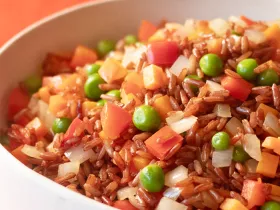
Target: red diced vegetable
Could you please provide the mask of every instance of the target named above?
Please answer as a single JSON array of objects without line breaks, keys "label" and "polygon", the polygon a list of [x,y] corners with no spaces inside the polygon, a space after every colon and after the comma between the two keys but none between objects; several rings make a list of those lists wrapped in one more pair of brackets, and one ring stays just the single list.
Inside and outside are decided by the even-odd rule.
[{"label": "red diced vegetable", "polygon": [[13,119],[14,123],[22,126],[25,126],[30,122],[31,118],[30,113],[27,112],[29,112],[27,108],[25,108],[23,109],[15,115]]},{"label": "red diced vegetable", "polygon": [[225,89],[229,91],[231,96],[242,101],[245,101],[251,92],[253,85],[243,79],[239,78],[235,78],[228,76],[226,76],[222,79],[221,84]]},{"label": "red diced vegetable", "polygon": [[43,63],[43,71],[44,75],[53,75],[63,73],[68,73],[72,72],[72,68],[70,66],[71,57],[69,56],[55,55],[57,54],[48,53]]},{"label": "red diced vegetable", "polygon": [[79,46],[76,47],[74,54],[71,61],[71,66],[74,68],[78,66],[84,67],[86,64],[91,64],[95,62],[98,59],[97,54],[95,51],[84,46],[79,45]]},{"label": "red diced vegetable", "polygon": [[75,118],[70,125],[67,130],[64,136],[64,138],[62,142],[62,146],[65,146],[63,145],[67,144],[67,140],[71,139],[75,137],[79,137],[79,136],[83,135],[83,132],[85,128],[85,125],[83,121],[78,118]]},{"label": "red diced vegetable", "polygon": [[254,207],[255,206],[260,206],[264,204],[266,195],[265,189],[265,185],[263,183],[256,181],[250,180],[246,180],[243,182],[242,195],[248,202],[247,208],[250,209]]},{"label": "red diced vegetable", "polygon": [[21,87],[15,87],[11,92],[8,99],[8,118],[9,120],[13,120],[13,118],[18,112],[27,107],[29,102],[30,98],[27,92],[20,88]]},{"label": "red diced vegetable", "polygon": [[155,156],[159,159],[162,160],[164,159],[166,155],[170,150],[170,149],[178,143],[182,142],[183,138],[182,136],[174,132],[169,126],[165,126],[158,131],[148,139],[145,142],[146,145],[149,151]]},{"label": "red diced vegetable", "polygon": [[119,200],[115,201],[115,202],[113,206],[114,207],[121,210],[137,210],[137,208],[132,205],[128,200]]},{"label": "red diced vegetable", "polygon": [[129,125],[132,121],[132,117],[129,112],[114,104],[109,102],[107,102],[104,106],[104,107],[101,114],[101,121],[103,129],[104,132],[107,137],[111,139],[115,139],[119,137],[122,132],[129,127]]},{"label": "red diced vegetable", "polygon": [[179,47],[177,43],[172,41],[157,41],[159,42],[154,42],[148,45],[147,57],[150,64],[153,64],[161,66],[170,66],[175,62],[179,55]]}]

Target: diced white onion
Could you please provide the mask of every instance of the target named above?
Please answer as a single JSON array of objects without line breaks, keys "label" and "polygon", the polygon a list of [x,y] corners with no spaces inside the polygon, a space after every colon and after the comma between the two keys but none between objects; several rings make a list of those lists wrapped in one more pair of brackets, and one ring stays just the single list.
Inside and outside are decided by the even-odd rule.
[{"label": "diced white onion", "polygon": [[181,165],[179,166],[165,174],[165,185],[169,187],[172,187],[177,183],[187,178],[188,178],[188,170],[185,166]]},{"label": "diced white onion", "polygon": [[218,36],[222,36],[226,34],[227,30],[231,29],[230,28],[230,26],[228,22],[222,19],[218,18],[217,19],[211,20],[209,23],[209,28],[215,32]]},{"label": "diced white onion", "polygon": [[258,161],[262,160],[261,159],[261,150],[260,141],[256,135],[254,134],[245,134],[244,137],[243,142],[242,140],[244,150],[253,158]]},{"label": "diced white onion", "polygon": [[67,174],[68,173],[73,173],[78,174],[80,166],[80,163],[77,161],[73,161],[75,162],[69,162],[62,164],[59,165],[58,170],[58,177],[61,177]]},{"label": "diced white onion", "polygon": [[184,205],[171,199],[166,197],[162,197],[157,207],[156,206],[156,210],[169,210],[173,209],[180,210],[187,210],[187,206]]},{"label": "diced white onion", "polygon": [[229,22],[230,21],[234,23],[239,26],[243,27],[244,29],[247,25],[247,23],[239,18],[239,17],[234,16],[230,16],[229,18]]},{"label": "diced white onion", "polygon": [[187,68],[189,64],[189,60],[184,56],[182,55],[181,54],[173,64],[170,69],[171,72],[178,77],[182,71],[182,70]]},{"label": "diced white onion", "polygon": [[210,92],[212,93],[218,91],[225,90],[221,85],[217,83],[210,80],[207,80],[206,83],[208,86]]},{"label": "diced white onion", "polygon": [[194,19],[187,19],[185,22],[184,26],[185,30],[185,31],[187,34],[188,35],[195,33],[195,23]]},{"label": "diced white onion", "polygon": [[228,132],[233,136],[237,134],[238,133],[238,129],[237,129],[238,127],[242,129],[244,128],[242,123],[237,118],[233,117],[232,117],[225,126],[225,128],[227,131]]},{"label": "diced white onion", "polygon": [[28,145],[25,144],[21,150],[24,154],[30,157],[32,157],[38,159],[43,159],[40,157],[41,153],[36,147]]},{"label": "diced white onion", "polygon": [[37,115],[39,110],[38,102],[39,100],[35,97],[31,97],[30,102],[29,100],[28,108],[30,111],[32,115]]},{"label": "diced white onion", "polygon": [[147,51],[147,47],[144,45],[143,45],[136,48],[132,46],[129,46],[125,47],[125,51],[123,56],[122,65],[126,68],[132,63],[134,65],[136,65],[139,61],[142,55],[142,53]]},{"label": "diced white onion", "polygon": [[198,118],[194,116],[191,116],[184,118],[180,120],[169,125],[172,130],[179,134],[184,132],[188,130],[196,123],[197,119]]},{"label": "diced white onion", "polygon": [[64,153],[67,158],[72,162],[77,161],[80,163],[82,163],[89,159],[90,157],[94,156],[94,153],[92,149],[85,151],[83,149],[84,145],[82,144],[78,145],[80,146],[74,147],[73,147],[68,150]]},{"label": "diced white onion", "polygon": [[117,192],[118,201],[119,200],[124,200],[130,197],[131,196],[135,196],[137,191],[137,188],[135,187],[126,187],[119,189]]},{"label": "diced white onion", "polygon": [[256,173],[256,170],[258,163],[259,162],[254,159],[250,159],[245,162],[245,166],[247,170],[248,173]]},{"label": "diced white onion", "polygon": [[217,116],[222,117],[228,118],[226,117],[231,117],[231,115],[230,106],[227,104],[216,104],[214,108],[214,114],[215,112]]},{"label": "diced white onion", "polygon": [[230,166],[230,165],[232,161],[233,148],[232,147],[226,150],[217,151],[219,150],[217,150],[213,152],[212,159],[212,164],[213,166],[218,168],[222,167],[226,167]]},{"label": "diced white onion", "polygon": [[166,119],[167,124],[169,125],[180,120],[184,117],[184,113],[181,111],[177,111],[173,113],[168,117]]},{"label": "diced white onion", "polygon": [[251,41],[255,43],[255,44],[259,44],[265,42],[266,40],[266,38],[263,32],[256,30],[251,29],[247,29],[244,33],[244,36],[247,36],[249,41]]},{"label": "diced white onion", "polygon": [[52,126],[54,121],[56,118],[49,110],[48,108],[48,104],[41,100],[39,100],[38,103],[39,110],[38,111],[38,116],[40,119],[48,129],[51,129]]},{"label": "diced white onion", "polygon": [[176,187],[169,187],[171,188],[167,188],[163,193],[163,196],[171,199],[176,201],[180,195],[182,191],[182,188]]},{"label": "diced white onion", "polygon": [[263,127],[267,132],[273,136],[278,136],[279,138],[280,134],[280,127],[278,119],[275,115],[270,112],[269,111],[266,115],[263,125]]}]

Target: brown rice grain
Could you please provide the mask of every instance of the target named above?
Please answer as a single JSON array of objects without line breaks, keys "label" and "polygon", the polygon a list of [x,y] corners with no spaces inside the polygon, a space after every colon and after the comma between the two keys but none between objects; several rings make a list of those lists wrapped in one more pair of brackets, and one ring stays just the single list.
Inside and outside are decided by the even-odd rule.
[{"label": "brown rice grain", "polygon": [[239,57],[236,59],[237,64],[238,63],[245,59],[249,58],[252,54],[252,51],[247,51],[247,52],[243,54]]},{"label": "brown rice grain", "polygon": [[169,159],[179,151],[182,145],[181,143],[182,142],[178,143],[171,148],[166,155],[164,159],[167,160]]},{"label": "brown rice grain", "polygon": [[101,144],[102,143],[102,139],[100,138],[94,138],[94,139],[87,142],[86,143],[83,148],[85,152],[86,151],[89,150]]},{"label": "brown rice grain", "polygon": [[192,90],[189,85],[190,84],[185,83],[187,82],[182,82],[182,86],[188,97],[191,98],[195,96]]},{"label": "brown rice grain", "polygon": [[200,175],[204,172],[203,171],[201,164],[198,160],[194,160],[194,168],[196,172]]},{"label": "brown rice grain", "polygon": [[175,98],[172,96],[170,96],[170,102],[173,109],[173,110],[178,111],[180,111],[181,110],[179,105]]},{"label": "brown rice grain", "polygon": [[153,133],[146,132],[142,132],[142,133],[134,135],[135,136],[131,139],[134,141],[139,140],[140,141],[144,141],[148,139],[152,134]]},{"label": "brown rice grain", "polygon": [[272,87],[272,93],[274,105],[278,111],[279,109],[280,111],[280,93],[279,89],[276,84],[273,84]]},{"label": "brown rice grain", "polygon": [[113,155],[113,159],[116,165],[122,170],[124,170],[125,166],[125,164],[118,152],[116,152],[114,151]]},{"label": "brown rice grain", "polygon": [[182,102],[182,103],[184,106],[188,104],[187,103],[189,102],[189,100],[184,90],[180,90],[180,98]]},{"label": "brown rice grain", "polygon": [[233,71],[229,69],[226,69],[225,72],[225,74],[231,77],[240,79],[241,78],[242,78],[240,75]]},{"label": "brown rice grain", "polygon": [[210,193],[217,203],[221,203],[224,199],[224,197],[219,194],[216,190],[212,189],[211,188],[208,192]]},{"label": "brown rice grain", "polygon": [[249,44],[248,37],[246,36],[242,36],[241,39],[241,50],[242,54],[246,53],[249,49]]},{"label": "brown rice grain", "polygon": [[63,183],[61,182],[67,181],[75,177],[77,175],[75,173],[71,172],[69,173],[66,174],[66,175],[59,177],[57,177],[53,180],[58,183]]}]

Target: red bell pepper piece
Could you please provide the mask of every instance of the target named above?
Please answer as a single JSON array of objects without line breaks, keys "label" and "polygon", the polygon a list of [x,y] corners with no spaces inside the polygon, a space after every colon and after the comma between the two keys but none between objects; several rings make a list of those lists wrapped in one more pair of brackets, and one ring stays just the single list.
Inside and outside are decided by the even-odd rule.
[{"label": "red bell pepper piece", "polygon": [[149,138],[145,141],[145,143],[149,151],[155,156],[159,159],[162,160],[164,159],[166,155],[172,147],[173,147],[178,143],[182,142],[183,138],[183,137],[172,130],[169,126],[165,126],[159,130]]},{"label": "red bell pepper piece", "polygon": [[13,119],[14,123],[22,126],[26,126],[32,119],[29,112],[27,108],[25,108],[23,109],[16,114]]},{"label": "red bell pepper piece", "polygon": [[91,64],[95,62],[96,61],[98,57],[97,58],[97,53],[95,51],[81,45],[76,47],[74,54],[71,61],[71,66],[74,68],[78,67],[76,66],[80,66],[82,67],[87,64]]},{"label": "red bell pepper piece", "polygon": [[117,202],[116,200],[113,206],[114,207],[121,210],[137,210],[137,208],[132,205],[128,200],[118,200]]},{"label": "red bell pepper piece", "polygon": [[261,206],[264,204],[266,196],[267,196],[266,188],[264,184],[260,182],[251,180],[245,180],[243,183],[242,193],[241,194],[248,202],[247,208],[250,209],[254,207],[255,206]]},{"label": "red bell pepper piece", "polygon": [[158,42],[154,42],[148,45],[147,56],[148,61],[150,64],[154,64],[160,66],[170,66],[175,62],[179,55],[179,47],[177,43],[172,41],[156,41]]},{"label": "red bell pepper piece", "polygon": [[227,90],[229,91],[231,96],[242,101],[245,101],[248,97],[251,92],[253,85],[243,79],[239,78],[234,78],[229,76],[225,76],[221,81],[221,85]]},{"label": "red bell pepper piece", "polygon": [[27,107],[29,102],[30,98],[27,92],[19,87],[15,87],[11,92],[8,99],[8,118],[11,122],[13,119],[13,118],[18,112]]},{"label": "red bell pepper piece", "polygon": [[104,106],[101,115],[101,122],[105,136],[106,136],[111,139],[115,139],[119,137],[122,132],[129,127],[129,126],[132,121],[132,117],[129,112],[114,104],[109,102],[107,102]]},{"label": "red bell pepper piece", "polygon": [[[62,147],[69,143],[68,140],[72,139],[72,138],[81,136],[85,133],[82,132],[85,130],[85,125],[83,121],[78,118],[75,118],[70,125],[67,130],[64,136],[64,138],[62,142]],[[66,145],[68,146],[72,146],[71,143],[70,145]]]}]

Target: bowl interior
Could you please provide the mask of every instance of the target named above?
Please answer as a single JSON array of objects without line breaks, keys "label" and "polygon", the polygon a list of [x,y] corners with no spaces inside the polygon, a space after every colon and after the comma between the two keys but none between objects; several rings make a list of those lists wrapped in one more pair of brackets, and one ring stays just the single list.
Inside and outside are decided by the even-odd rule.
[{"label": "bowl interior", "polygon": [[[1,113],[0,120],[0,129],[6,125],[6,103],[9,90],[13,87],[20,81],[33,72],[38,71],[47,52],[58,52],[72,50],[76,45],[81,44],[94,47],[96,42],[101,39],[117,39],[128,33],[135,33],[139,24],[142,19],[147,19],[157,24],[162,18],[172,21],[177,21],[183,23],[186,18],[210,19],[217,17],[226,18],[231,15],[239,15],[244,14],[254,19],[263,20],[270,20],[279,18],[278,14],[280,14],[279,0],[270,0],[269,2],[261,0],[237,0],[233,1],[215,0],[208,1],[202,0],[125,0],[116,1],[111,0],[86,3],[66,10],[45,19],[31,26],[20,33],[13,38],[0,49],[0,109]],[[7,171],[0,182],[1,188],[15,193],[16,198],[21,196],[23,202],[16,207],[21,205],[21,209],[30,209],[28,207],[31,201],[33,206],[42,210],[53,209],[53,210],[64,209],[77,209],[82,206],[84,210],[92,209],[96,204],[96,202],[90,202],[79,206],[79,202],[73,201],[76,195],[72,195],[68,190],[60,188],[58,185],[45,181],[44,177],[39,176],[22,166],[0,146],[0,171]],[[51,206],[47,204],[42,206],[44,202],[44,192],[41,190],[35,190],[30,187],[29,182],[23,184],[27,191],[26,195],[21,193],[22,191],[18,189],[16,185],[22,183],[22,177],[28,178],[37,183],[39,188],[52,191],[54,196],[48,195],[48,199],[56,199],[51,202]],[[13,176],[15,184],[11,185],[3,180],[7,179],[11,179]],[[36,202],[30,198],[30,194],[36,195]],[[62,206],[57,205],[62,200],[66,204]],[[19,209],[10,206],[8,209]],[[8,194],[3,200],[9,199]],[[85,199],[79,196],[79,201]],[[74,198],[69,204],[69,198]],[[106,208],[98,206],[97,209]],[[65,196],[68,197],[68,201],[65,200]],[[61,195],[57,197],[56,192]],[[9,204],[15,206],[17,204]]]}]

